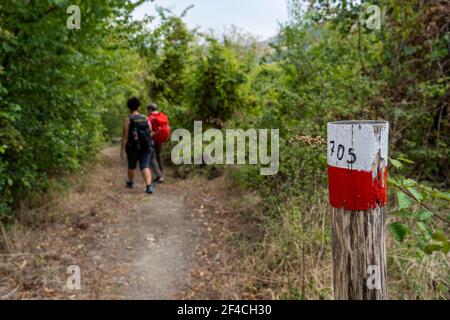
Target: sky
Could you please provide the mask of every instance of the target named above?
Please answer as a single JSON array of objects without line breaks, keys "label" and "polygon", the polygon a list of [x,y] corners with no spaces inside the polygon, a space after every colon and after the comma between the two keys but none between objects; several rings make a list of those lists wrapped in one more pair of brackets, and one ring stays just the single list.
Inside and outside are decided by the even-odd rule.
[{"label": "sky", "polygon": [[[283,22],[287,20],[286,0],[155,0],[159,6],[170,8],[174,13],[179,15],[183,10],[193,4],[194,8],[190,10],[185,19],[188,26],[192,28],[199,27],[204,31],[212,28],[215,32],[219,34],[232,25],[237,26],[254,35],[259,37],[263,40],[269,39],[277,34],[279,27],[278,22]],[[151,15],[156,15],[155,7],[154,3],[149,2],[140,6],[134,13],[134,16],[137,20],[143,18],[145,14]]]}]

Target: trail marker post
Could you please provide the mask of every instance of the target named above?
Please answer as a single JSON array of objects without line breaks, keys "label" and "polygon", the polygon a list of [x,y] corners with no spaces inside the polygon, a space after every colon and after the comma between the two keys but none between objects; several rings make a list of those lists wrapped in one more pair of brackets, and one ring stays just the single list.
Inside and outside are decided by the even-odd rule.
[{"label": "trail marker post", "polygon": [[381,121],[344,121],[328,123],[328,179],[330,200],[332,211],[333,272],[334,294],[335,300],[388,300],[387,289],[387,277],[385,231],[387,215],[386,205],[387,199],[387,176],[388,154],[389,122]]}]

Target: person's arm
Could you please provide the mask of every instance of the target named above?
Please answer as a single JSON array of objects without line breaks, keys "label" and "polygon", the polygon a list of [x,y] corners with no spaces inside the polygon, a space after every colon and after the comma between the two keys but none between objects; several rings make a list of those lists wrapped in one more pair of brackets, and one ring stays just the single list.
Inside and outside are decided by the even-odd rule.
[{"label": "person's arm", "polygon": [[126,146],[128,143],[128,136],[130,123],[130,119],[128,118],[127,117],[124,121],[123,128],[122,141],[120,155],[123,160],[125,157],[125,152]]},{"label": "person's arm", "polygon": [[148,124],[150,129],[151,135],[152,137],[156,135],[156,134],[153,130],[152,124],[149,118],[148,120]]}]

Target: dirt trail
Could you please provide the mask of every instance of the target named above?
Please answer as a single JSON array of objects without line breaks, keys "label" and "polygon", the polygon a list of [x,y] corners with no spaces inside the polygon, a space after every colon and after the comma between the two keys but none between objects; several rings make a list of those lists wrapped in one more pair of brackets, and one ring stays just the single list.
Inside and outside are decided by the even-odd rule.
[{"label": "dirt trail", "polygon": [[[127,273],[112,281],[120,285],[119,296],[127,299],[174,299],[189,282],[189,272],[192,266],[191,261],[196,250],[202,242],[202,223],[188,206],[183,195],[182,191],[174,180],[168,179],[166,184],[158,186],[152,196],[143,194],[144,185],[140,175],[137,179],[136,188],[128,194],[136,197],[132,211],[128,213],[123,211],[124,216],[112,226],[112,234],[116,235],[116,241],[105,251],[117,251],[122,260],[126,261]],[[123,170],[123,162],[118,159],[117,147],[104,150],[105,162],[110,162],[113,167],[119,166],[119,170]],[[123,176],[119,176],[118,180],[123,180]],[[120,245],[125,250],[120,250]]]},{"label": "dirt trail", "polygon": [[[62,198],[41,213],[47,219],[31,229],[16,227],[9,233],[9,241],[14,254],[0,255],[0,298],[99,299],[175,299],[192,286],[191,271],[199,262],[194,256],[208,241],[208,230],[204,221],[196,208],[200,204],[194,204],[186,198],[198,191],[192,189],[189,181],[175,180],[169,177],[166,184],[158,186],[154,195],[145,195],[142,179],[138,177],[134,191],[124,189],[125,162],[118,157],[118,146],[103,150],[101,164]],[[67,277],[66,270],[71,264],[80,266],[82,290],[78,291],[68,291],[65,285]],[[54,216],[47,218],[52,211]]]},{"label": "dirt trail", "polygon": [[142,243],[137,245],[128,280],[130,286],[125,290],[123,295],[127,298],[136,299],[167,299],[174,298],[181,287],[186,284],[190,267],[190,261],[201,239],[198,232],[194,231],[200,227],[199,223],[194,217],[190,216],[183,198],[163,187],[158,190],[157,199],[150,199],[141,204],[136,217],[133,221],[126,221],[130,232],[136,233],[141,239],[145,239]]}]

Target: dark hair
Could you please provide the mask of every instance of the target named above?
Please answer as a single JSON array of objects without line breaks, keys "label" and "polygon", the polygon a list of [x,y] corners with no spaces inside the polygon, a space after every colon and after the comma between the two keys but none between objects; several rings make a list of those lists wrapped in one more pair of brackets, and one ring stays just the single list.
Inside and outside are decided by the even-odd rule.
[{"label": "dark hair", "polygon": [[155,103],[151,103],[147,108],[151,110],[153,112],[158,110],[158,107]]},{"label": "dark hair", "polygon": [[141,104],[140,100],[136,97],[133,97],[128,100],[127,105],[130,111],[133,112],[138,110],[141,105]]}]

